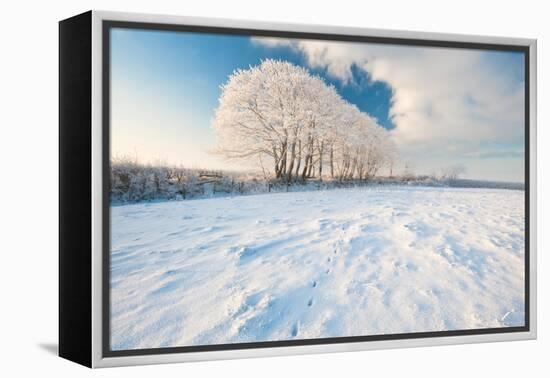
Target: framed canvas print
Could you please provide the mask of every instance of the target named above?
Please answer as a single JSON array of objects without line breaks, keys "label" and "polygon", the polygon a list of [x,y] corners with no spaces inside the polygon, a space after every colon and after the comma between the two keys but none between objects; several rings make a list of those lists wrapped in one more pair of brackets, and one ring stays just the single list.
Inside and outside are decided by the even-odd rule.
[{"label": "framed canvas print", "polygon": [[527,39],[454,35],[91,11],[60,22],[60,308],[59,355],[92,368],[125,365],[528,339],[536,338],[536,41]]}]

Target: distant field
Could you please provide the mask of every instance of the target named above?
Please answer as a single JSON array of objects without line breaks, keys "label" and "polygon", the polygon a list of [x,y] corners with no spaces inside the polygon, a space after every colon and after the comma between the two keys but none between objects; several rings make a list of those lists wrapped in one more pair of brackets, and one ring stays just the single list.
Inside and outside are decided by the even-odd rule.
[{"label": "distant field", "polygon": [[406,186],[379,186],[367,188],[320,190],[113,206],[111,210],[112,245],[111,260],[111,341],[114,350],[245,342],[515,326],[524,324],[524,192],[519,190],[477,189]]}]

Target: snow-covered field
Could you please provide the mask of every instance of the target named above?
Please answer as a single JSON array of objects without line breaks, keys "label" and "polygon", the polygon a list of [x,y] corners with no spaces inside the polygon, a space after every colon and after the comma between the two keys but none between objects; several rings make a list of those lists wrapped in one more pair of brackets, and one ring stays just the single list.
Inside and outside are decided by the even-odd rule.
[{"label": "snow-covered field", "polygon": [[112,206],[111,299],[111,341],[113,350],[230,343],[514,326],[524,324],[524,192],[511,190],[402,187],[386,187],[271,194],[120,206]]}]

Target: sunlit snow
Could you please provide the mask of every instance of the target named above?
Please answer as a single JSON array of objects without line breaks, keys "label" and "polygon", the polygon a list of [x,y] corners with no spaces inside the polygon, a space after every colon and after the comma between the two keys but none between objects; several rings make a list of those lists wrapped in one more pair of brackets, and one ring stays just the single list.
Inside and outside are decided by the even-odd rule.
[{"label": "sunlit snow", "polygon": [[524,325],[524,192],[513,190],[441,188],[395,186],[268,194],[115,206],[111,207],[111,343],[114,350],[196,345],[466,329]]}]

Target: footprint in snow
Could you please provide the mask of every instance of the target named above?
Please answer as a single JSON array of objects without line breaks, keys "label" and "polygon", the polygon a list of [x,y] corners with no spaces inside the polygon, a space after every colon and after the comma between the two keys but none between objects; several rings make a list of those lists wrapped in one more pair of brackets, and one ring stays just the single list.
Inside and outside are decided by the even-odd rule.
[{"label": "footprint in snow", "polygon": [[297,336],[299,331],[299,327],[297,323],[293,325],[291,331],[291,335],[292,337],[296,337]]}]

